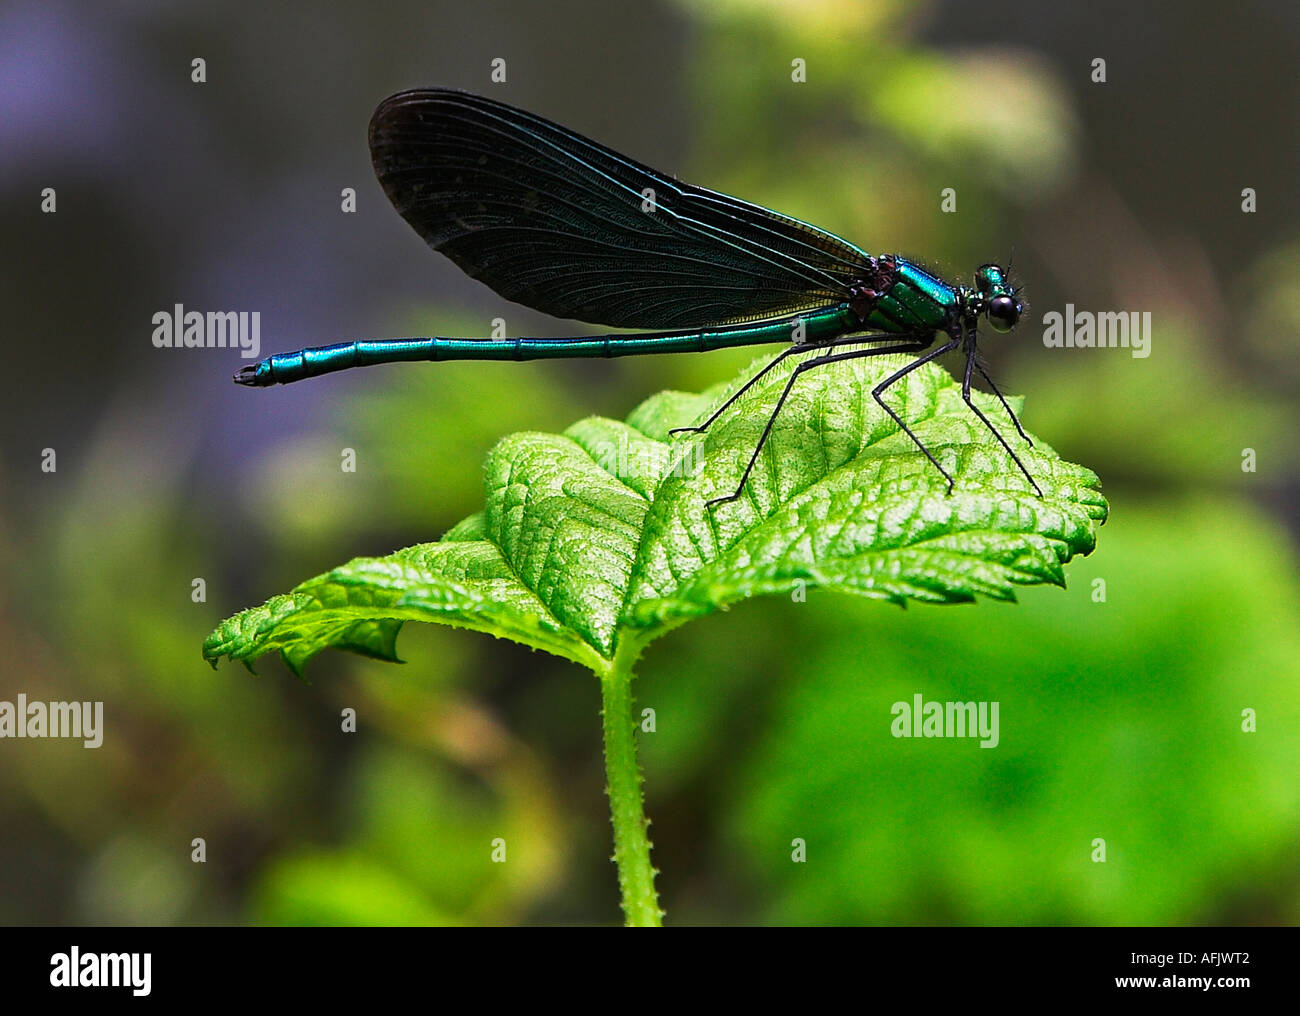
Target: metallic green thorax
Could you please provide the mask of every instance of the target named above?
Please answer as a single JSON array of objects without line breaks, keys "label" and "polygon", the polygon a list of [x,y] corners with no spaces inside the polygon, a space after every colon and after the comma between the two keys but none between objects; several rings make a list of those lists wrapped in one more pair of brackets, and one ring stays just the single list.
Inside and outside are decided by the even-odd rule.
[{"label": "metallic green thorax", "polygon": [[894,333],[936,332],[947,327],[959,305],[958,292],[925,270],[900,257],[888,259],[893,271],[893,282],[874,297],[874,305],[864,322],[866,328]]}]

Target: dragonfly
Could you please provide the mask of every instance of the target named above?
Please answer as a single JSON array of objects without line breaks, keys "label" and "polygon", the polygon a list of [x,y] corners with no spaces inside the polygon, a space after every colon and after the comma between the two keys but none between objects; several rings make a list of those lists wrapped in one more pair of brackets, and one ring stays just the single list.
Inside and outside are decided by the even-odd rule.
[{"label": "dragonfly", "polygon": [[999,399],[1023,441],[1033,443],[976,356],[980,319],[1001,334],[1014,329],[1024,308],[1008,269],[991,262],[976,269],[973,286],[952,285],[902,254],[872,254],[814,225],[719,192],[684,183],[538,115],[477,94],[440,87],[402,91],[380,102],[369,125],[369,144],[376,177],[398,213],[433,248],[504,298],[560,318],[640,332],[554,338],[526,337],[499,339],[428,337],[353,341],[272,355],[234,373],[236,383],[256,387],[284,384],[354,367],[410,361],[514,361],[696,352],[783,342],[787,347],[698,424],[671,432],[702,433],[782,361],[801,356],[774,405],[734,492],[706,502],[708,508],[738,500],[793,386],[802,375],[838,361],[913,353],[916,357],[873,387],[872,396],[945,479],[951,495],[955,480],[884,397],[889,388],[926,363],[959,349],[966,355],[961,397],[1042,497],[1041,490],[1013,448],[971,398],[972,373],[977,371]]}]

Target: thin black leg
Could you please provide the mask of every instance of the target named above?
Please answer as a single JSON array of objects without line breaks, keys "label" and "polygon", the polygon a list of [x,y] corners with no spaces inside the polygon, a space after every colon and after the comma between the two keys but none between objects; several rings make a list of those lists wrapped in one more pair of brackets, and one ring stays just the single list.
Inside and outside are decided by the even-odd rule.
[{"label": "thin black leg", "polygon": [[1024,430],[1015,414],[994,382],[979,363],[975,362],[974,367],[981,375],[1000,401],[1021,437],[1029,446],[1033,447],[1033,441]]},{"label": "thin black leg", "polygon": [[882,393],[899,380],[915,369],[956,348],[962,342],[959,334],[948,342],[914,361],[879,384],[873,389],[872,394],[875,399],[885,410],[948,482],[948,494],[952,492],[954,481],[902,419],[882,398]]},{"label": "thin black leg", "polygon": [[[816,367],[838,361],[905,352],[915,352],[924,347],[922,339],[878,348],[857,350],[836,354],[827,354],[810,359],[796,366],[792,372],[776,404],[767,421],[761,436],[753,451],[736,489],[731,495],[709,500],[704,507],[709,508],[719,504],[738,500],[761,451],[769,437],[775,421],[798,376],[803,373]],[[938,354],[932,353],[922,358],[898,374],[893,379]],[[852,344],[847,341],[836,340],[832,345]],[[782,358],[778,357],[763,373]]]},{"label": "thin black leg", "polygon": [[[980,409],[975,405],[970,396],[971,375],[974,365],[975,350],[973,341],[967,353],[967,358],[962,387],[962,398],[968,406],[996,438],[1029,481],[1040,498],[1044,495],[1032,476],[1008,443]],[[1002,404],[1006,406],[1005,399]]]},{"label": "thin black leg", "polygon": [[840,346],[887,339],[896,341],[900,336],[889,334],[874,334],[838,338],[826,343],[793,345],[782,351],[739,389],[730,396],[700,425],[681,427],[670,429],[669,435],[688,432],[703,432],[754,385],[779,364],[792,355]]}]

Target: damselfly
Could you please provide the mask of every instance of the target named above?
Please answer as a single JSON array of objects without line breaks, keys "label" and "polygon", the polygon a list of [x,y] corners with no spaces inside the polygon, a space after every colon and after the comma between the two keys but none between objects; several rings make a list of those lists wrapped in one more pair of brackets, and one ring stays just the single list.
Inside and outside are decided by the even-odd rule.
[{"label": "damselfly", "polygon": [[383,101],[371,120],[369,139],[375,173],[395,208],[429,245],[504,297],[558,317],[647,332],[562,338],[473,339],[436,337],[356,341],[274,355],[235,373],[238,384],[267,387],[358,366],[407,361],[554,359],[698,351],[780,342],[791,344],[701,423],[678,431],[702,432],[773,368],[791,356],[811,353],[792,370],[733,494],[707,502],[710,506],[738,498],[798,376],[836,361],[900,353],[919,355],[871,389],[873,396],[953,488],[951,476],[882,396],[912,370],[960,347],[965,356],[962,398],[1034,486],[1039,488],[1009,444],[970,397],[973,370],[989,384],[1025,442],[1030,441],[1006,401],[977,360],[977,324],[982,315],[998,333],[1012,330],[1024,309],[1005,269],[989,263],[975,271],[973,286],[954,286],[896,253],[873,255],[818,227],[727,195],[680,182],[539,116],[481,96],[443,88],[404,91]]}]

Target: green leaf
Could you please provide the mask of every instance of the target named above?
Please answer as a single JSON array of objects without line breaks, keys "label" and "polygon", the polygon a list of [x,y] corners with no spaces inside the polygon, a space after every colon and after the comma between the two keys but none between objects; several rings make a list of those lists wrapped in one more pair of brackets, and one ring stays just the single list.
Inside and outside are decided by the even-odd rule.
[{"label": "green leaf", "polygon": [[381,558],[359,558],[223,622],[205,641],[204,657],[246,661],[276,650],[297,673],[319,651],[330,646],[395,661],[395,635],[406,620],[432,621],[491,633],[573,660],[603,675],[619,650],[632,654],[674,626],[751,596],[820,587],[902,603],[971,601],[978,595],[1013,601],[1015,585],[1064,582],[1063,566],[1073,555],[1090,553],[1108,508],[1093,472],[1062,460],[1039,440],[1026,447],[995,398],[976,392],[974,401],[1007,436],[1044,492],[1041,498],[963,401],[954,379],[933,363],[914,371],[888,391],[886,399],[957,481],[954,491],[871,396],[870,389],[907,361],[893,356],[841,362],[805,373],[796,383],[740,499],[708,510],[704,502],[734,490],[793,364],[777,367],[702,435],[668,435],[671,428],[696,423],[770,359],[765,356],[728,385],[700,394],[665,392],[648,399],[623,422],[592,416],[560,434],[518,433],[504,438],[487,456],[484,509],[433,543],[417,545]]}]

